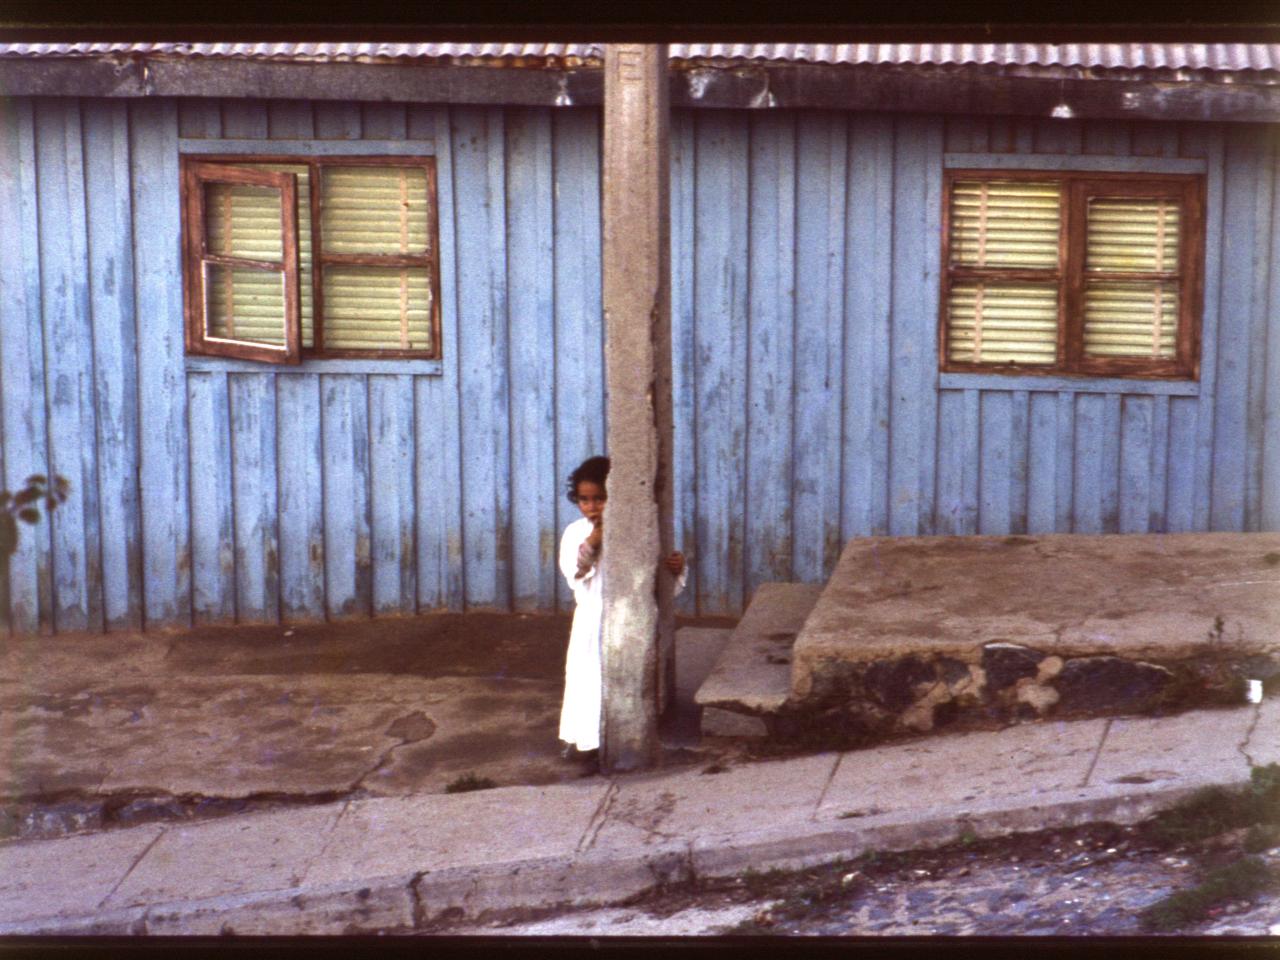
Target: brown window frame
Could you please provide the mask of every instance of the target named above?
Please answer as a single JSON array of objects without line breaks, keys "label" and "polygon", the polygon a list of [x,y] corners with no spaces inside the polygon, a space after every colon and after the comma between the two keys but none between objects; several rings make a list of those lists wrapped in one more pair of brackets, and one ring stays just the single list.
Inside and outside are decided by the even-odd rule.
[{"label": "brown window frame", "polygon": [[[941,220],[942,238],[938,338],[940,372],[967,373],[1198,380],[1203,299],[1205,177],[1201,174],[1171,174],[1124,172],[949,168],[944,171]],[[1090,197],[1165,197],[1181,203],[1179,263],[1176,274],[1147,272],[1096,272],[1086,275],[1091,280],[1177,279],[1180,287],[1175,356],[1171,359],[1134,357],[1088,357],[1084,355],[1084,303],[1087,206]],[[950,215],[954,182],[986,179],[1060,183],[1059,257],[1056,269],[952,266]],[[948,358],[948,307],[950,287],[957,280],[1030,280],[1058,284],[1057,357],[1053,364],[957,361]]]},{"label": "brown window frame", "polygon": [[[425,155],[347,155],[303,156],[293,155],[189,154],[182,157],[184,264],[184,291],[186,346],[188,354],[222,356],[276,363],[297,363],[305,359],[411,359],[438,360],[442,359],[439,242],[439,205],[435,156]],[[285,219],[292,219],[292,227],[285,230],[287,289],[286,351],[250,343],[211,342],[204,335],[203,263],[208,261],[200,185],[207,179],[264,184],[263,178],[286,178],[290,200],[285,209]],[[429,250],[425,255],[377,254],[325,254],[321,226],[323,168],[329,166],[420,167],[426,174],[429,208],[427,222]],[[431,287],[431,348],[427,350],[324,348],[323,270],[326,266],[422,267],[429,271]],[[254,169],[253,164],[284,164],[310,167],[312,347],[301,345],[300,280],[296,177],[292,173]],[[238,266],[245,262],[240,258],[223,258]]]},{"label": "brown window frame", "polygon": [[[184,261],[185,346],[188,353],[253,360],[271,363],[298,363],[300,359],[300,301],[298,285],[298,255],[296,178],[291,174],[208,163],[193,159],[183,165]],[[205,316],[207,268],[210,264],[281,274],[284,287],[283,347],[274,347],[258,342],[210,337],[207,331]],[[279,190],[281,194],[281,216],[282,254],[280,261],[267,261],[210,253],[204,217],[203,185],[210,182],[245,184]]]}]

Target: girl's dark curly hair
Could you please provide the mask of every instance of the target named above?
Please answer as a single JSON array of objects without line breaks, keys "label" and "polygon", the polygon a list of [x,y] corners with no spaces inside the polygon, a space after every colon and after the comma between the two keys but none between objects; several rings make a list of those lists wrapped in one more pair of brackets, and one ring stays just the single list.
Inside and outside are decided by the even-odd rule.
[{"label": "girl's dark curly hair", "polygon": [[594,456],[586,460],[571,473],[568,479],[567,496],[570,502],[577,503],[577,487],[580,482],[587,481],[597,483],[603,488],[606,484],[606,480],[610,467],[610,459],[604,456]]}]

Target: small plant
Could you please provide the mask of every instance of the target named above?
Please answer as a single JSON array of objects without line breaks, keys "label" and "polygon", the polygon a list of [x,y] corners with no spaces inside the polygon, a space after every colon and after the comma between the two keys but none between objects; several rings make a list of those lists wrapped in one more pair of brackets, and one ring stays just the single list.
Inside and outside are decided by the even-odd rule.
[{"label": "small plant", "polygon": [[1252,767],[1250,786],[1240,791],[1221,787],[1210,787],[1197,791],[1181,803],[1156,816],[1153,826],[1156,834],[1163,841],[1183,843],[1205,839],[1233,829],[1259,824],[1280,822],[1280,765],[1273,763],[1263,767]]},{"label": "small plant", "polygon": [[1220,614],[1215,616],[1213,627],[1208,633],[1208,639],[1211,644],[1220,644],[1223,639],[1225,624],[1224,617]]},{"label": "small plant", "polygon": [[1276,886],[1276,877],[1260,859],[1247,857],[1208,873],[1200,884],[1191,889],[1175,893],[1153,904],[1141,913],[1142,923],[1151,931],[1168,932],[1205,919],[1214,906],[1225,901],[1249,898],[1262,891]]},{"label": "small plant", "polygon": [[1244,837],[1242,843],[1244,850],[1249,853],[1258,853],[1280,845],[1280,825],[1274,824],[1256,824],[1249,828]]},{"label": "small plant", "polygon": [[786,874],[778,868],[772,868],[767,871],[761,872],[749,868],[741,875],[740,879],[744,887],[754,896],[760,896],[766,894],[785,878]]},{"label": "small plant", "polygon": [[45,475],[33,474],[26,479],[22,488],[15,493],[8,490],[0,490],[0,622],[7,617],[9,609],[9,571],[11,558],[17,549],[19,538],[19,521],[29,525],[39,523],[41,503],[49,513],[66,500],[70,484],[64,476],[55,476],[51,485]]},{"label": "small plant", "polygon": [[7,565],[8,560],[17,549],[18,539],[18,520],[32,526],[40,520],[40,506],[42,501],[47,511],[51,511],[66,500],[70,483],[62,476],[55,476],[52,486],[44,475],[36,474],[25,479],[23,488],[15,493],[0,489],[0,563]]},{"label": "small plant", "polygon": [[445,793],[460,793],[493,788],[497,786],[496,782],[487,777],[479,777],[474,772],[468,771],[448,784],[445,789]]}]

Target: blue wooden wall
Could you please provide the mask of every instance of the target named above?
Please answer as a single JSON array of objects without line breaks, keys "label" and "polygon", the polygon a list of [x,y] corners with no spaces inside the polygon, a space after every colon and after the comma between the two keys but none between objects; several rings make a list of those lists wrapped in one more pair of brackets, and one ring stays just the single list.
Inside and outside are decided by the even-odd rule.
[{"label": "blue wooden wall", "polygon": [[[604,447],[599,210],[599,118],[593,110],[287,102],[21,99],[0,101],[0,470],[9,488],[33,472],[60,472],[72,481],[72,499],[26,535],[11,570],[13,628],[64,631],[405,614],[441,609],[553,610],[569,601],[553,563],[559,531],[576,515],[561,487],[573,465]],[[867,535],[1280,529],[1280,220],[1275,129],[1255,126],[950,119],[807,112],[677,112],[672,123],[672,215],[678,534],[693,560],[685,612],[736,614],[761,581],[822,581],[847,537]],[[1202,379],[1196,384],[938,375],[936,341],[941,169],[955,154],[1043,157],[1046,164],[1195,164],[1206,170],[1209,200]],[[440,178],[444,361],[313,361],[294,369],[182,356],[178,154],[231,148],[269,152],[318,149],[435,154]]]}]

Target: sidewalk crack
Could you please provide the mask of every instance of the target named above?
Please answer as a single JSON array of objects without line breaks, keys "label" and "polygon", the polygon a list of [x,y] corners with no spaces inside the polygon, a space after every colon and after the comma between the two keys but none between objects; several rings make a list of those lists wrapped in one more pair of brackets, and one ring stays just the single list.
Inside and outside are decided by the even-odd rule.
[{"label": "sidewalk crack", "polygon": [[305,884],[310,871],[323,857],[333,842],[339,826],[354,801],[347,799],[335,819],[320,849],[303,870],[300,876],[294,879],[294,886],[301,886]]},{"label": "sidewalk crack", "polygon": [[846,755],[845,751],[837,754],[836,759],[822,788],[813,809],[810,814],[809,820],[816,820],[820,809],[839,769]]},{"label": "sidewalk crack", "polygon": [[592,847],[607,820],[614,801],[619,791],[616,779],[610,781],[605,793],[589,821],[576,847],[576,853],[582,853]]},{"label": "sidewalk crack", "polygon": [[1079,786],[1083,788],[1088,786],[1100,758],[1112,726],[1113,718],[1106,718],[1103,731],[1088,768]]},{"label": "sidewalk crack", "polygon": [[1261,713],[1262,707],[1260,703],[1254,705],[1252,719],[1237,748],[1240,753],[1245,759],[1251,771],[1257,765],[1248,749],[1250,743],[1257,726],[1261,719]]},{"label": "sidewalk crack", "polygon": [[149,852],[167,832],[163,827],[139,854],[121,877],[99,903],[98,909],[103,909],[107,903],[119,889]]}]

